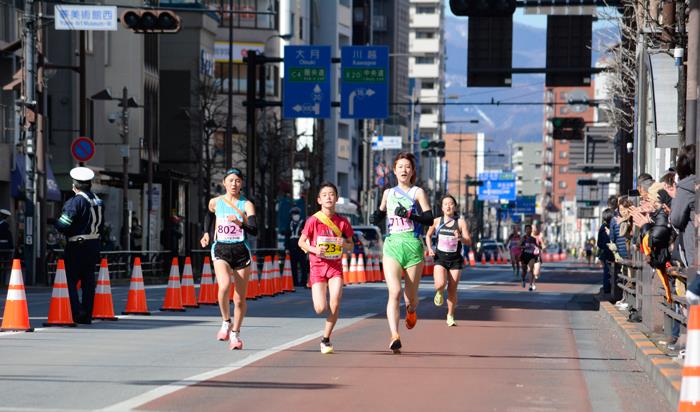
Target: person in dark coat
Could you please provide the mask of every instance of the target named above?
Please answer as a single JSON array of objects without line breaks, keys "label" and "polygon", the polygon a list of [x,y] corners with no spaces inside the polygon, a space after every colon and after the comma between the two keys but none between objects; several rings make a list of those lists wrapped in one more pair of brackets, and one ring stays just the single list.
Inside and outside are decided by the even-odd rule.
[{"label": "person in dark coat", "polygon": [[[682,263],[687,267],[696,266],[696,249],[695,228],[693,222],[695,213],[694,209],[695,195],[694,182],[695,184],[695,145],[691,144],[683,147],[679,150],[676,163],[676,170],[679,180],[676,187],[676,193],[671,204],[671,212],[669,218],[671,224],[675,227],[679,234],[679,243],[681,250]],[[693,280],[689,278],[695,273],[688,273],[689,281]]]},{"label": "person in dark coat", "polygon": [[297,207],[293,207],[290,211],[290,221],[288,229],[285,232],[285,247],[289,253],[292,269],[292,274],[295,286],[305,287],[307,283],[309,270],[307,256],[301,249],[298,244],[301,233],[304,229],[305,221],[301,216],[301,210]]},{"label": "person in dark coat", "polygon": [[0,209],[0,251],[8,251],[11,256],[12,254],[10,251],[14,250],[14,245],[13,238],[8,221],[11,214],[8,210],[4,209]]},{"label": "person in dark coat", "polygon": [[613,253],[610,249],[608,245],[611,241],[610,236],[611,230],[610,226],[613,219],[613,212],[610,208],[606,208],[602,214],[602,223],[599,229],[597,241],[598,253],[598,257],[603,266],[602,292],[606,294],[611,293],[610,274],[611,265],[615,258]]}]

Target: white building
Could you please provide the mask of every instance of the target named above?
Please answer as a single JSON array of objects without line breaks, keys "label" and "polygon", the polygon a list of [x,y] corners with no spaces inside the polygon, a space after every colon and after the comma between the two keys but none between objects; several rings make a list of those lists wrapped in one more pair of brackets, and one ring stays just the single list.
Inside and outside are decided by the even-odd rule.
[{"label": "white building", "polygon": [[[445,45],[443,29],[444,25],[444,5],[442,0],[410,0],[409,29],[409,51],[410,55],[409,66],[409,77],[418,79],[421,86],[419,97],[421,103],[439,102],[444,100]],[[422,105],[419,125],[421,137],[433,139],[438,138],[441,134],[439,129],[443,126],[440,122],[443,118],[443,107],[436,105]]]},{"label": "white building", "polygon": [[543,148],[541,142],[523,143],[525,142],[515,142],[512,146],[512,169],[516,176],[516,192],[517,196],[535,196],[541,193],[542,185],[542,154]]}]

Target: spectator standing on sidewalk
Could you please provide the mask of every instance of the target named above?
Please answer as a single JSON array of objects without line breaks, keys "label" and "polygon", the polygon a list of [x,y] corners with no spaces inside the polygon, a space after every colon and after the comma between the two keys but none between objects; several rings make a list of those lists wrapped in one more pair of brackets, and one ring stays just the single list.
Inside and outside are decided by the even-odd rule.
[{"label": "spectator standing on sidewalk", "polygon": [[[691,144],[683,147],[678,152],[676,164],[676,170],[678,178],[678,182],[676,188],[676,193],[671,204],[671,212],[669,218],[671,224],[676,228],[679,233],[680,240],[681,256],[683,263],[686,267],[694,267],[696,264],[695,228],[693,222],[695,213],[694,209],[695,193],[694,182],[695,184],[695,145]],[[689,282],[693,281],[694,273],[688,273]]]},{"label": "spectator standing on sidewalk", "polygon": [[615,258],[613,253],[610,249],[608,244],[611,242],[610,235],[612,231],[610,226],[613,219],[613,212],[610,208],[606,208],[602,214],[602,223],[599,229],[597,241],[598,253],[598,257],[603,266],[602,293],[607,294],[611,293],[610,276],[610,265],[614,262]]}]

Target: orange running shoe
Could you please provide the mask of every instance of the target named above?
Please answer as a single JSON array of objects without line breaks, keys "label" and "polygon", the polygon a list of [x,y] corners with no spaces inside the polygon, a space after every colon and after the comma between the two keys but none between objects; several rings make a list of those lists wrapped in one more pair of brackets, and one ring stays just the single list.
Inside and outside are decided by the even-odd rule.
[{"label": "orange running shoe", "polygon": [[415,326],[417,322],[417,317],[416,310],[412,311],[408,311],[408,308],[406,314],[406,318],[405,320],[407,329],[413,329]]},{"label": "orange running shoe", "polygon": [[402,347],[399,335],[395,335],[391,337],[390,350],[395,354],[399,354],[400,352],[401,347]]}]

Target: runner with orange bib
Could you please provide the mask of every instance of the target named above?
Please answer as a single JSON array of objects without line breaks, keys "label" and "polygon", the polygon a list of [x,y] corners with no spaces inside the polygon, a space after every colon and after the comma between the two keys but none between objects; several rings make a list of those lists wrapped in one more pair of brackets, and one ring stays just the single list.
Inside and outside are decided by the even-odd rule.
[{"label": "runner with orange bib", "polygon": [[[351,251],[354,245],[352,240],[353,232],[350,222],[346,218],[336,214],[335,207],[338,197],[337,187],[329,182],[323,182],[320,186],[317,202],[321,206],[321,210],[308,218],[300,237],[298,244],[303,251],[310,254],[310,272],[309,281],[311,286],[313,303],[316,313],[320,315],[328,311],[320,347],[321,353],[326,354],[333,354],[334,348],[330,341],[331,334],[339,316],[340,301],[342,296],[343,280],[342,256],[344,251]],[[327,290],[329,295],[327,300]]]}]

